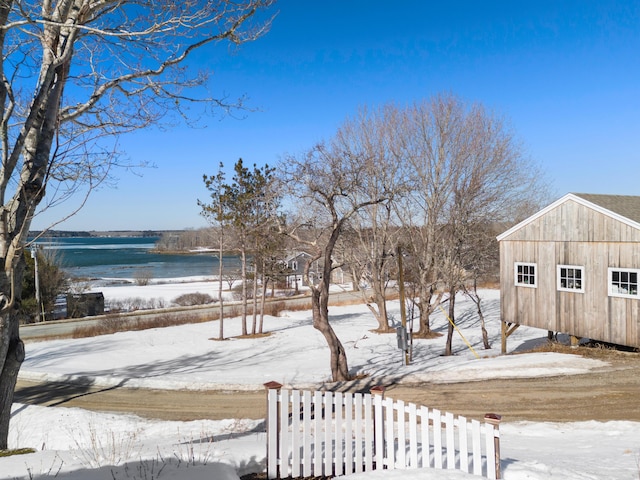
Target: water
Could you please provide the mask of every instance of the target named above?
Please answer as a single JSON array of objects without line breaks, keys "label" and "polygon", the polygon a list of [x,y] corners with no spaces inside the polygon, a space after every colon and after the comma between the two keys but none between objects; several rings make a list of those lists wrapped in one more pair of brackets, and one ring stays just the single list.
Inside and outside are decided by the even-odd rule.
[{"label": "water", "polygon": [[[152,252],[158,237],[74,237],[72,238],[45,238],[38,240],[37,245],[54,252],[63,269],[72,277],[86,279],[129,279],[144,276],[154,279],[216,275],[218,271],[218,262],[217,253],[203,253],[183,255],[169,254],[160,254]],[[238,258],[234,256],[224,256],[223,261],[224,268],[234,268],[238,266]]]}]

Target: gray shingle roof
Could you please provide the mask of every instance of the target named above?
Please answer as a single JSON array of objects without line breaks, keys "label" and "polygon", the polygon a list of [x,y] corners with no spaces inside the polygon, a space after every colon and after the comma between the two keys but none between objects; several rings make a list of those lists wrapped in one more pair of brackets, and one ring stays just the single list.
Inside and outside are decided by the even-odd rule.
[{"label": "gray shingle roof", "polygon": [[640,223],[640,196],[617,195],[595,194],[574,193],[574,195],[617,214],[625,217],[635,222]]}]

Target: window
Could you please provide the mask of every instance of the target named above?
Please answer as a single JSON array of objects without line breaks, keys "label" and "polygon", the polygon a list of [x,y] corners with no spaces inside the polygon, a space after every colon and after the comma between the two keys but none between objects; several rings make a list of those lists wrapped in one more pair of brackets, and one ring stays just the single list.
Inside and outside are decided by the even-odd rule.
[{"label": "window", "polygon": [[608,268],[608,275],[609,295],[618,297],[639,298],[638,281],[640,270],[636,269],[614,268]]},{"label": "window", "polygon": [[515,263],[515,285],[518,286],[536,287],[536,274],[537,268],[536,264],[532,263]]},{"label": "window", "polygon": [[579,266],[559,265],[557,267],[557,286],[558,290],[563,291],[582,292],[584,291],[583,282],[584,267]]}]

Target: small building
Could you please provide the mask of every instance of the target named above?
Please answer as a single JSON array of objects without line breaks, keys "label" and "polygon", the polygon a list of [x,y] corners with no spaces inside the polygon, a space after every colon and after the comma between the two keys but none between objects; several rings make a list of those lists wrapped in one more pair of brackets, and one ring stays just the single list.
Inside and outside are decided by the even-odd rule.
[{"label": "small building", "polygon": [[567,194],[532,216],[499,235],[502,337],[502,352],[506,352],[506,338],[521,325],[570,334],[573,340],[584,338],[633,347],[640,347],[640,196],[581,194]]},{"label": "small building", "polygon": [[93,292],[95,293],[71,294],[67,294],[67,314],[68,318],[80,318],[90,316],[95,316],[104,314],[104,297],[102,292]]}]

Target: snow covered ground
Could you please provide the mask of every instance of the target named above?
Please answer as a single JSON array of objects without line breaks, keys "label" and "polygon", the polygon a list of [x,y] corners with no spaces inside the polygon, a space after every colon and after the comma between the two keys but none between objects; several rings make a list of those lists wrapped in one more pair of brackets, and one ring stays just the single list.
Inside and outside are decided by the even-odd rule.
[{"label": "snow covered ground", "polygon": [[[208,340],[219,332],[217,322],[111,335],[87,339],[63,340],[27,344],[27,356],[19,376],[25,379],[56,380],[91,379],[95,384],[174,389],[262,389],[262,383],[273,380],[295,388],[314,388],[329,380],[329,356],[323,337],[312,328],[310,312],[285,312],[282,316],[265,318],[265,329],[273,333],[267,337],[219,342]],[[10,433],[11,447],[34,447],[37,453],[0,458],[0,479],[28,478],[101,479],[203,479],[234,480],[245,474],[264,469],[265,439],[260,421],[241,419],[220,421],[168,422],[147,420],[134,416],[91,412],[60,407],[50,408],[15,404]],[[364,305],[330,308],[334,327],[347,350],[350,369],[383,380],[445,382],[483,379],[484,374],[502,378],[577,374],[602,365],[599,361],[572,355],[549,353],[499,356],[499,296],[496,290],[482,291],[489,333],[495,348],[489,351],[481,349],[480,329],[472,303],[462,297],[457,304],[459,329],[475,350],[470,350],[458,335],[454,340],[455,357],[442,357],[445,338],[416,342],[412,366],[403,366],[394,335],[378,335],[371,332],[376,323]],[[507,480],[540,479],[639,479],[640,425],[634,422],[531,423],[506,421],[501,424],[503,477]],[[111,287],[101,289],[107,298],[162,297],[170,300],[185,291],[185,284],[177,284],[174,291],[166,285]],[[448,479],[479,478],[456,471],[425,470],[372,473],[347,477],[351,479]],[[509,339],[509,351],[546,341],[546,331],[521,327]],[[240,334],[239,319],[225,321],[226,337]],[[434,316],[433,328],[444,332],[447,319],[441,314]],[[206,282],[190,284],[191,291],[204,291],[212,285]],[[399,303],[391,302],[390,314],[399,319]]]}]

